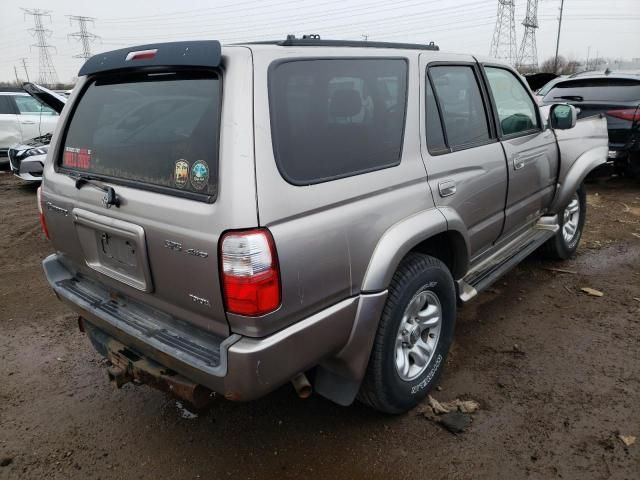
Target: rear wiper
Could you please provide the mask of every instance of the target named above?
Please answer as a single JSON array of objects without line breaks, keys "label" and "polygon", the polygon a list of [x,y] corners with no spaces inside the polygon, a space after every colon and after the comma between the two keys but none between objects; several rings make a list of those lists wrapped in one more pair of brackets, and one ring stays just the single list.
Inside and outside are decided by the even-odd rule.
[{"label": "rear wiper", "polygon": [[582,96],[574,95],[567,95],[565,96],[555,96],[554,99],[562,99],[576,101],[581,102],[584,100]]},{"label": "rear wiper", "polygon": [[89,185],[102,191],[105,192],[102,202],[105,208],[110,208],[113,206],[120,207],[120,199],[113,188],[113,187],[104,185],[103,183],[97,181],[96,178],[88,175],[70,174],[69,176],[75,180],[75,185],[76,189],[80,189],[85,185]]}]

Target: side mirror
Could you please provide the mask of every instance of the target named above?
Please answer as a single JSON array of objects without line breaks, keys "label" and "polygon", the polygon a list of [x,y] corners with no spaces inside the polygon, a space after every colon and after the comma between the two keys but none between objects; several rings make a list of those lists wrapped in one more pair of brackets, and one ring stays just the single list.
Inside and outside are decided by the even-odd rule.
[{"label": "side mirror", "polygon": [[559,130],[571,129],[576,125],[577,119],[577,111],[574,106],[567,104],[554,104],[551,108],[549,116],[550,127]]}]

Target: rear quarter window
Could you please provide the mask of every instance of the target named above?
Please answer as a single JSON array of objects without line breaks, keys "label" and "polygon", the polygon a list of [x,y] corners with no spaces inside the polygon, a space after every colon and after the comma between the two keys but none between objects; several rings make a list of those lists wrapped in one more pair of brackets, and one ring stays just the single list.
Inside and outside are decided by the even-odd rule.
[{"label": "rear quarter window", "polygon": [[185,192],[215,196],[217,185],[218,141],[220,106],[220,80],[214,72],[188,74],[138,75],[115,79],[98,79],[91,82],[77,104],[65,135],[63,152],[59,165],[65,169],[81,171],[107,178],[116,182],[133,183],[141,187],[160,187],[164,193]]},{"label": "rear quarter window", "polygon": [[407,94],[407,61],[403,59],[346,59],[307,59],[279,62],[270,67],[269,78],[270,110],[273,148],[278,168],[285,179],[294,185],[307,185],[398,165],[401,157]]}]

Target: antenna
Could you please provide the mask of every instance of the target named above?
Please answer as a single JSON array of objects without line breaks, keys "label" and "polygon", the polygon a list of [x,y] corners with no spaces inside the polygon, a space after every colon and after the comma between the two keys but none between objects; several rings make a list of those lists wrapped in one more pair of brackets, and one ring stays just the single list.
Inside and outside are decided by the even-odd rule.
[{"label": "antenna", "polygon": [[32,16],[34,20],[34,28],[29,29],[32,34],[36,39],[36,43],[31,47],[37,47],[39,51],[39,69],[38,82],[44,85],[52,86],[59,82],[56,71],[53,65],[49,51],[51,49],[55,50],[55,47],[47,43],[47,39],[51,36],[52,31],[43,27],[42,17],[48,17],[51,21],[51,12],[38,9],[27,9],[23,8],[24,14]]},{"label": "antenna", "polygon": [[507,60],[510,64],[516,64],[516,45],[515,22],[514,12],[515,8],[515,0],[498,0],[498,7],[495,26],[489,55],[495,58]]},{"label": "antenna", "polygon": [[26,61],[27,60],[25,57],[21,57],[20,59],[26,76],[28,82],[30,82],[27,66]]},{"label": "antenna", "polygon": [[73,37],[81,42],[82,49],[82,53],[73,56],[76,58],[82,58],[86,60],[92,56],[90,47],[92,42],[100,38],[100,37],[88,31],[87,26],[88,23],[95,24],[95,17],[77,16],[68,15],[71,25],[75,21],[79,26],[79,31],[69,34],[68,37]]},{"label": "antenna", "polygon": [[536,35],[535,33],[538,26],[537,14],[538,0],[527,0],[527,6],[525,20],[521,23],[525,26],[525,30],[518,56],[518,60],[517,64],[520,69],[535,70],[538,68],[538,63],[536,39]]}]

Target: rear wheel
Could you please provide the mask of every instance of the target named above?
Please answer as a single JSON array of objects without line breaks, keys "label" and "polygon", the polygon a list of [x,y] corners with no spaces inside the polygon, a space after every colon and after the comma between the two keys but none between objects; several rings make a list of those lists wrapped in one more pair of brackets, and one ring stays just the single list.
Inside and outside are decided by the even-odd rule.
[{"label": "rear wheel", "polygon": [[559,214],[560,220],[559,224],[560,228],[554,237],[549,240],[543,245],[542,250],[545,255],[551,258],[564,260],[573,256],[577,250],[581,238],[584,225],[586,218],[586,194],[584,185],[581,185],[571,198],[564,210]]},{"label": "rear wheel", "polygon": [[454,283],[450,272],[440,260],[423,254],[411,253],[402,261],[391,282],[388,298],[381,318],[366,375],[359,394],[359,399],[374,408],[387,413],[402,413],[418,404],[437,381],[443,369],[453,335],[456,311],[456,299]]}]

